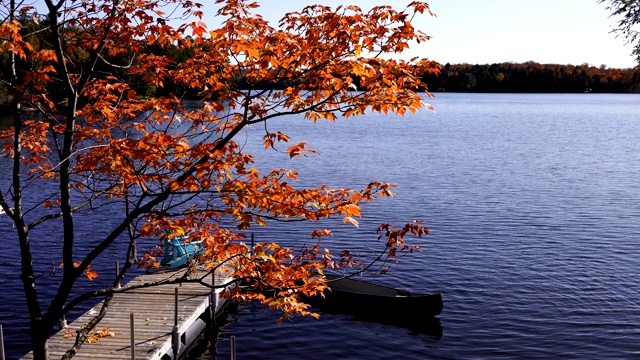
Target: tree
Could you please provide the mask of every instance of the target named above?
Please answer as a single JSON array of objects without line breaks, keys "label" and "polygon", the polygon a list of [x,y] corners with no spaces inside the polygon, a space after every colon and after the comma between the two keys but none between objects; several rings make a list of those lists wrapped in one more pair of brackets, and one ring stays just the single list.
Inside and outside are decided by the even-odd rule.
[{"label": "tree", "polygon": [[[267,126],[273,118],[302,113],[310,122],[362,115],[369,111],[401,115],[427,107],[418,91],[426,88],[420,78],[421,73],[437,71],[439,65],[427,60],[388,60],[389,55],[403,52],[412,41],[428,41],[428,36],[411,26],[413,15],[430,11],[427,4],[413,1],[403,12],[384,5],[364,11],[355,6],[333,8],[317,5],[284,15],[277,28],[253,13],[259,5],[242,0],[216,0],[221,26],[210,31],[202,21],[201,5],[188,0],[130,1],[124,0],[44,0],[45,20],[38,15],[35,8],[11,0],[2,2],[1,51],[9,56],[11,74],[4,81],[14,113],[13,124],[0,132],[3,155],[12,158],[11,187],[0,192],[0,205],[15,225],[21,257],[21,279],[30,318],[29,334],[36,359],[47,359],[46,341],[59,318],[84,301],[102,298],[107,305],[114,294],[130,290],[137,285],[115,286],[134,265],[157,266],[154,251],[138,255],[138,244],[182,235],[205,242],[207,250],[201,261],[212,270],[233,262],[235,277],[254,283],[254,291],[230,293],[235,300],[257,299],[288,316],[295,313],[310,314],[298,294],[312,295],[324,290],[328,284],[312,275],[327,268],[357,265],[347,250],[335,257],[321,246],[320,238],[331,235],[331,229],[318,229],[310,235],[316,244],[290,249],[269,240],[252,248],[245,243],[246,231],[273,221],[313,221],[340,215],[346,223],[357,224],[361,203],[392,194],[392,183],[373,182],[361,190],[294,186],[298,173],[278,168],[264,174],[252,167],[253,157],[244,153],[234,139],[246,126],[264,125],[264,149],[285,147],[292,158],[314,152],[303,142],[288,145],[289,136]],[[34,228],[61,226],[62,233],[51,232],[52,242],[60,243],[61,278],[48,279],[56,289],[53,299],[45,305],[38,292],[46,278],[35,273],[31,234]],[[116,243],[125,242],[128,248],[123,268],[112,285],[72,296],[74,287],[85,276],[91,280],[98,276],[91,266],[99,257],[114,256],[108,250]],[[405,241],[405,235],[425,235],[428,230],[415,221],[397,229],[386,223],[380,226],[382,250],[378,258],[395,258],[396,252],[417,250]],[[77,215],[96,216],[106,207],[119,222],[99,239],[80,239],[76,233]],[[107,311],[106,306],[77,334],[76,343],[65,357],[72,358]],[[191,109],[183,104],[185,93],[197,97],[199,106]],[[266,298],[262,289],[276,289],[274,297]],[[190,55],[178,61],[173,55],[182,51]],[[24,104],[36,110],[36,114],[22,111]],[[35,46],[28,39],[36,39],[47,46]],[[155,97],[148,97],[150,89],[160,89]],[[200,281],[184,277],[171,282]],[[79,251],[79,244],[90,250]]]},{"label": "tree", "polygon": [[619,18],[617,26],[613,31],[622,36],[626,39],[628,43],[634,46],[633,55],[635,55],[638,63],[640,66],[640,31],[638,31],[638,24],[640,24],[640,1],[636,0],[599,0],[600,3],[609,3],[607,9],[611,11],[612,15]]}]

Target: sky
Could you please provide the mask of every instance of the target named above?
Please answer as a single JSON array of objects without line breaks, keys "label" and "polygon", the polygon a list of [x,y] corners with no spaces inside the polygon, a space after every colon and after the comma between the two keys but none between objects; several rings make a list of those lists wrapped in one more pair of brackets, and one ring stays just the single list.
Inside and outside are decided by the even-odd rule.
[{"label": "sky", "polygon": [[[437,17],[422,15],[414,19],[414,26],[433,37],[429,42],[412,45],[406,57],[417,56],[424,57],[443,63],[459,63],[482,64],[505,62],[519,63],[529,61],[547,64],[577,65],[585,63],[596,66],[604,65],[614,68],[634,67],[636,64],[632,55],[632,46],[625,44],[625,40],[610,32],[616,21],[606,9],[606,3],[599,3],[595,0],[426,0]],[[268,0],[257,0],[261,7],[257,12],[275,25],[286,12],[299,10],[306,5],[318,3],[334,7],[341,4],[355,4],[366,10],[375,5],[387,4],[403,10],[411,0],[370,0],[364,1],[350,0],[298,0],[294,1]],[[211,24],[206,15],[204,21]]]}]

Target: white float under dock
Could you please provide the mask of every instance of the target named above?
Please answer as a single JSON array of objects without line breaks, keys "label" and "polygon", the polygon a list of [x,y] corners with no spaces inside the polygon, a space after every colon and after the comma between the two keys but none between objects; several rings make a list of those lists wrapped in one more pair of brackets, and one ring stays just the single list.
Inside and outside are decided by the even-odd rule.
[{"label": "white float under dock", "polygon": [[[176,302],[176,287],[178,291],[178,314],[177,330],[180,354],[182,353],[204,329],[205,321],[209,316],[210,297],[215,304],[215,314],[221,312],[226,299],[220,298],[221,289],[215,289],[215,299],[210,288],[193,282],[180,285],[165,285],[133,290],[116,294],[112,299],[105,317],[95,328],[95,333],[107,327],[109,332],[115,332],[115,336],[102,337],[98,343],[85,343],[73,359],[132,359],[131,314],[134,314],[134,354],[136,360],[149,359],[173,359],[172,347]],[[50,358],[59,358],[74,344],[76,331],[101,309],[101,302],[74,321],[66,328],[59,331],[48,340],[48,349]],[[176,275],[176,271],[163,273],[147,274],[136,277],[129,284],[154,282]],[[215,284],[223,284],[229,281],[228,275],[216,272]],[[22,359],[34,359],[31,352]],[[65,338],[68,330],[72,332],[74,336]]]}]

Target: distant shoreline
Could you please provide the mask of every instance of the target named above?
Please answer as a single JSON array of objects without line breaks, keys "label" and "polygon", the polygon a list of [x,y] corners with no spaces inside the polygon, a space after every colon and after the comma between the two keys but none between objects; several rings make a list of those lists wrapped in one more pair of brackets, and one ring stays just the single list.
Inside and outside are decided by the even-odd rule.
[{"label": "distant shoreline", "polygon": [[446,64],[442,66],[439,73],[425,73],[422,78],[431,91],[489,93],[640,93],[640,67],[621,69],[607,68],[603,65],[599,67],[591,66],[587,64],[577,65],[540,64],[533,62],[524,63],[499,63],[479,65],[465,64]]}]

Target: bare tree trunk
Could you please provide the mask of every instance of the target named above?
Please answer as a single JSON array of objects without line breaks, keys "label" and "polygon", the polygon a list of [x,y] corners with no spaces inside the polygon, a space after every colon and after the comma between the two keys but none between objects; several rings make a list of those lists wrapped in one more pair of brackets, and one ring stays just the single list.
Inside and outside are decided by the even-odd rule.
[{"label": "bare tree trunk", "polygon": [[[48,360],[48,355],[46,344],[49,333],[52,329],[52,325],[48,326],[43,322],[42,313],[36,290],[30,239],[28,229],[24,221],[22,206],[21,161],[22,145],[21,93],[16,89],[19,80],[16,65],[16,53],[10,52],[11,79],[13,122],[14,132],[12,181],[13,193],[13,209],[10,215],[16,227],[19,242],[21,258],[21,271],[20,278],[22,282],[30,318],[30,333],[34,358],[40,360]],[[15,0],[10,0],[9,21],[15,21],[17,10]]]},{"label": "bare tree trunk", "polygon": [[47,343],[48,338],[51,328],[45,324],[44,324],[42,320],[38,320],[34,323],[32,320],[31,335],[31,343],[33,354],[34,360],[48,360],[49,358]]}]

